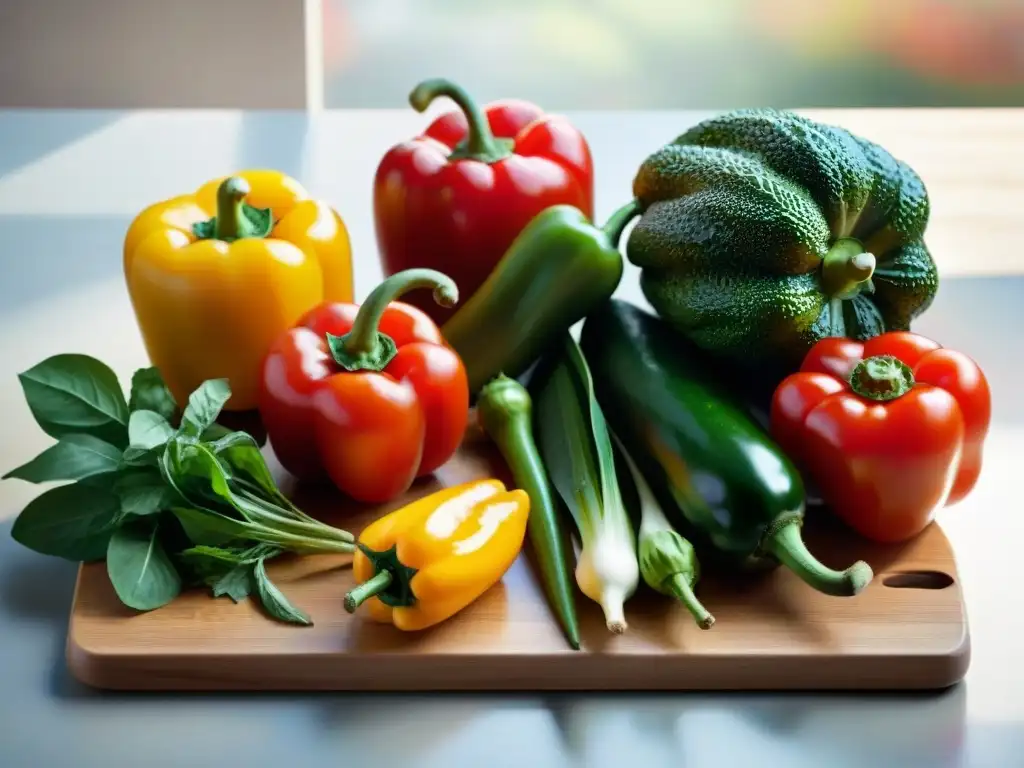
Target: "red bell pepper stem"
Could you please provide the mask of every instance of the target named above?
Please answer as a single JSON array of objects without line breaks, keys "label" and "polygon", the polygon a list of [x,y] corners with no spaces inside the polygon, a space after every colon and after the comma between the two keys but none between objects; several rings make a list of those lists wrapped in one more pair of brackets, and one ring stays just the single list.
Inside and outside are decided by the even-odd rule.
[{"label": "red bell pepper stem", "polygon": [[876,259],[873,254],[865,252],[863,246],[858,240],[851,238],[844,238],[838,240],[829,250],[823,259],[822,268],[822,288],[825,293],[834,298],[846,298],[864,286],[873,274],[876,267]]},{"label": "red bell pepper stem", "polygon": [[893,355],[881,355],[867,358],[856,365],[850,376],[850,387],[857,394],[873,401],[889,401],[903,396],[913,388],[915,381],[912,369]]},{"label": "red bell pepper stem", "polygon": [[450,160],[463,159],[473,159],[487,163],[494,163],[512,154],[513,142],[496,138],[490,128],[489,123],[483,112],[469,94],[461,87],[445,79],[438,78],[424,81],[417,85],[410,94],[409,103],[419,112],[424,112],[437,97],[446,96],[454,101],[464,114],[467,120],[468,128],[466,139],[457,146],[450,156]]},{"label": "red bell pepper stem", "polygon": [[334,360],[339,366],[348,371],[382,371],[393,359],[397,353],[397,346],[391,337],[378,330],[384,312],[390,303],[408,291],[419,288],[432,288],[434,300],[440,305],[446,307],[454,306],[458,300],[458,289],[453,280],[442,273],[429,269],[410,269],[395,274],[378,285],[361,305],[350,331],[340,337],[327,332],[326,337],[329,349]]}]

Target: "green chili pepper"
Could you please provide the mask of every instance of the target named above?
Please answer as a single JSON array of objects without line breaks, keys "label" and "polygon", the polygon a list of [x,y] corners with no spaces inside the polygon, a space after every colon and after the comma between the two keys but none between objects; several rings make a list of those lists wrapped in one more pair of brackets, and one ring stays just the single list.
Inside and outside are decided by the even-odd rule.
[{"label": "green chili pepper", "polygon": [[640,212],[634,201],[615,212],[602,229],[593,225],[580,210],[568,205],[556,205],[543,210],[524,228],[481,287],[442,327],[442,333],[464,362],[472,395],[499,374],[517,378],[553,343],[560,341],[563,333],[614,294],[623,273],[623,261],[617,245],[625,228]]},{"label": "green chili pepper", "polygon": [[550,482],[532,434],[532,401],[527,390],[514,379],[499,375],[484,386],[477,404],[477,414],[480,425],[498,447],[510,468],[516,485],[528,494],[531,504],[528,522],[528,538],[539,565],[543,587],[571,646],[579,650],[579,631],[575,605],[568,533],[555,502]]}]

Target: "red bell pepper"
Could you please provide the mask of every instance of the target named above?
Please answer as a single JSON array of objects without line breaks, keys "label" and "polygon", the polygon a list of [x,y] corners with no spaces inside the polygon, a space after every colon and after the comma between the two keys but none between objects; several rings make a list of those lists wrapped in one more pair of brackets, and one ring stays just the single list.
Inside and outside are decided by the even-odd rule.
[{"label": "red bell pepper", "polygon": [[824,501],[849,526],[867,538],[888,543],[908,540],[926,528],[938,510],[961,500],[973,489],[981,469],[983,443],[988,431],[991,411],[989,387],[981,368],[965,354],[944,348],[930,339],[910,332],[886,332],[863,343],[845,338],[825,338],[810,349],[799,371],[783,380],[775,391],[770,414],[770,430],[774,439],[815,484]]},{"label": "red bell pepper", "polygon": [[[421,136],[393,147],[379,162],[374,185],[374,206],[377,243],[384,272],[388,275],[413,267],[435,268],[454,279],[465,302],[473,295],[495,267],[521,230],[541,211],[556,204],[572,205],[593,219],[593,174],[590,150],[584,136],[564,118],[544,114],[539,107],[521,100],[501,100],[480,109],[462,88],[445,80],[426,80],[410,93],[410,104],[421,113],[438,97],[449,96],[461,109],[439,116]],[[414,294],[405,298],[441,325],[452,312]]]},{"label": "red bell pepper", "polygon": [[430,287],[437,302],[452,305],[458,300],[457,288],[448,277],[430,269],[400,272],[381,283],[360,307],[349,303],[323,303],[306,314],[297,326],[278,338],[264,359],[259,392],[259,411],[271,445],[282,466],[298,478],[311,479],[327,476],[338,488],[357,501],[386,502],[407,490],[416,478],[433,472],[451,458],[461,441],[468,421],[469,399],[467,374],[459,356],[446,344],[437,326],[419,310],[395,299],[411,288]]}]

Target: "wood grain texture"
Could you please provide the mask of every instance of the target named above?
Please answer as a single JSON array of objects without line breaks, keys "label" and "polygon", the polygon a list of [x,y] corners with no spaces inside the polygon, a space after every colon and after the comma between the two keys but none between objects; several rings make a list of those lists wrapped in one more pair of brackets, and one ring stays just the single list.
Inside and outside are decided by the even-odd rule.
[{"label": "wood grain texture", "polygon": [[[158,611],[139,614],[119,604],[102,563],[81,567],[73,603],[67,646],[69,669],[84,683],[101,688],[151,690],[591,690],[918,689],[947,687],[964,677],[970,656],[967,621],[952,551],[940,529],[933,525],[913,543],[886,548],[857,540],[819,515],[807,528],[808,543],[827,565],[844,567],[859,557],[869,561],[877,575],[866,591],[853,599],[821,596],[782,568],[755,580],[736,580],[708,573],[697,592],[718,621],[710,631],[700,630],[684,610],[644,586],[626,606],[629,631],[620,637],[608,633],[597,605],[578,595],[584,650],[569,650],[538,588],[527,551],[498,584],[465,611],[431,630],[411,635],[344,612],[341,599],[353,582],[346,557],[321,556],[271,563],[270,575],[294,603],[310,614],[315,626],[303,628],[272,622],[251,600],[237,605],[197,589]],[[354,506],[327,489],[294,488],[274,461],[271,465],[285,488],[307,511],[354,532],[383,512],[416,497],[475,477],[496,476],[512,484],[501,459],[477,429],[471,429],[459,453],[429,481],[421,482],[404,498],[378,509]],[[898,588],[885,584],[900,573],[920,571],[947,576],[942,589]]]}]

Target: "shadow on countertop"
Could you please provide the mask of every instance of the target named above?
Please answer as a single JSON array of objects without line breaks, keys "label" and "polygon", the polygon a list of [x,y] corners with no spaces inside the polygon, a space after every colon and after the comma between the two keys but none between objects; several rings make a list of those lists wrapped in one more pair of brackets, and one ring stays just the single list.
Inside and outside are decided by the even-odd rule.
[{"label": "shadow on countertop", "polygon": [[4,147],[0,163],[0,176],[13,173],[30,164],[102,130],[128,116],[128,112],[112,110],[76,110],[64,120],[54,120],[51,110],[20,110],[5,112],[0,122],[0,146]]}]

